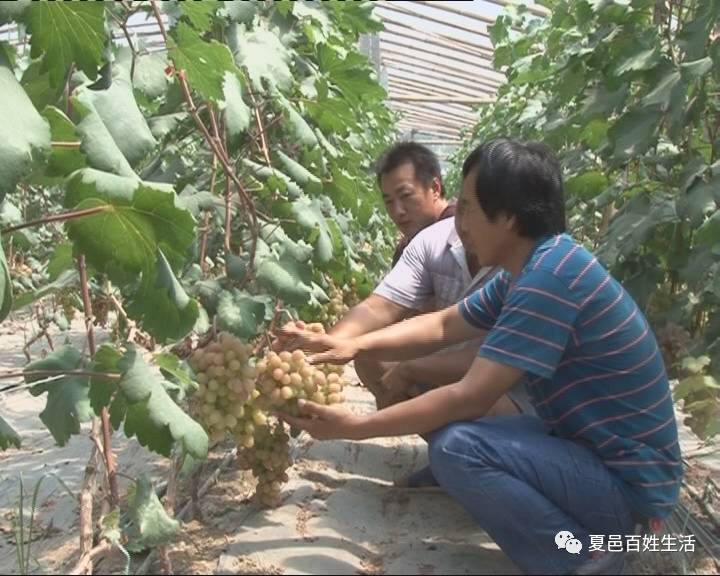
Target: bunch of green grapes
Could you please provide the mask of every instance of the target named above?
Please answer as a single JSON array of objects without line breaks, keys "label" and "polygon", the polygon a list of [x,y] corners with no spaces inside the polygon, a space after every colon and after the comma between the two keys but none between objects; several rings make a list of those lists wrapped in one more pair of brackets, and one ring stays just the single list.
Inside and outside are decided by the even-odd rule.
[{"label": "bunch of green grapes", "polygon": [[332,280],[330,280],[328,294],[330,299],[328,303],[322,307],[319,316],[319,320],[323,323],[331,326],[335,324],[348,312],[349,308],[345,303],[343,291],[336,286]]},{"label": "bunch of green grapes", "polygon": [[256,427],[254,437],[254,444],[251,448],[239,449],[237,459],[241,469],[251,470],[257,481],[255,497],[263,506],[274,507],[280,504],[282,487],[288,480],[287,469],[291,467],[292,461],[290,454],[290,448],[289,437],[282,422],[277,422],[273,425]]},{"label": "bunch of green grapes", "polygon": [[217,341],[195,351],[188,361],[196,376],[199,387],[195,395],[198,406],[198,418],[208,432],[212,441],[219,441],[225,438],[227,434],[232,434],[241,446],[251,445],[255,426],[265,424],[265,414],[247,402],[252,399],[255,389],[256,371],[250,362],[253,350],[250,346],[229,333],[221,333]]},{"label": "bunch of green grapes", "polygon": [[295,351],[269,352],[266,357],[257,363],[259,397],[258,402],[261,407],[295,415],[299,414],[297,403],[298,399],[307,399],[319,404],[336,404],[344,401],[343,391],[344,383],[336,367],[328,365],[316,366],[308,364],[304,351],[296,350]]}]

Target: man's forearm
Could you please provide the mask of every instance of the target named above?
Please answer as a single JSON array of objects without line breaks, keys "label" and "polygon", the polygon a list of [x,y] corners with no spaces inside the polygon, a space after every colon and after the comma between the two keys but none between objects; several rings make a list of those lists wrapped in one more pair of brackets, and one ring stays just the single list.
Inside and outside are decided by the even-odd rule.
[{"label": "man's forearm", "polygon": [[358,356],[366,355],[374,359],[399,361],[421,357],[455,344],[478,338],[483,332],[474,328],[463,319],[455,305],[443,310],[411,318],[378,331],[359,336],[355,339],[358,349]]},{"label": "man's forearm", "polygon": [[408,380],[415,384],[430,385],[434,387],[443,386],[460,380],[467,372],[476,357],[485,337],[471,341],[459,348],[446,349],[432,354],[404,362],[403,369],[403,374],[407,375]]},{"label": "man's forearm", "polygon": [[336,324],[327,331],[330,335],[342,338],[352,338],[384,328],[410,315],[412,311],[374,294],[354,307]]}]

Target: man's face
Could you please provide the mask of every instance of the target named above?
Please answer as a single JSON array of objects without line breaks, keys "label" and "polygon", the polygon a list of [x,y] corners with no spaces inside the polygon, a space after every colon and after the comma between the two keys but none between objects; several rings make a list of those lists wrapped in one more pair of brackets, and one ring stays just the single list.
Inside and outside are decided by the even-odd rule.
[{"label": "man's face", "polygon": [[499,263],[505,243],[509,238],[511,226],[507,217],[501,214],[492,223],[488,218],[478,202],[475,190],[478,168],[474,168],[463,181],[462,190],[457,203],[455,222],[457,233],[466,249],[476,256],[480,265],[485,266],[493,266]]},{"label": "man's face", "polygon": [[440,183],[436,178],[430,187],[425,186],[415,178],[415,170],[412,163],[408,162],[381,176],[380,184],[384,202],[390,217],[401,232],[406,236],[412,236],[427,226],[433,223],[437,218],[437,202],[440,198]]}]

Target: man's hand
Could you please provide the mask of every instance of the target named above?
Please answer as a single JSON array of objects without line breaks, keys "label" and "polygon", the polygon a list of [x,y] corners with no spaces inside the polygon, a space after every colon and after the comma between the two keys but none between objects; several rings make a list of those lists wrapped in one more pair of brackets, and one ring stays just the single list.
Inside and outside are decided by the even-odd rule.
[{"label": "man's hand", "polygon": [[304,417],[294,417],[283,413],[280,417],[293,427],[305,430],[314,438],[321,440],[342,439],[357,440],[361,439],[359,426],[363,419],[343,409],[325,406],[311,402],[299,400],[298,405],[300,412]]},{"label": "man's hand", "polygon": [[322,333],[318,333],[307,329],[304,323],[298,322],[285,324],[280,330],[274,348],[291,351],[297,349],[316,353],[309,356],[308,360],[311,364],[328,363],[337,365],[346,363],[354,359],[358,352],[358,347],[355,339],[344,339]]}]

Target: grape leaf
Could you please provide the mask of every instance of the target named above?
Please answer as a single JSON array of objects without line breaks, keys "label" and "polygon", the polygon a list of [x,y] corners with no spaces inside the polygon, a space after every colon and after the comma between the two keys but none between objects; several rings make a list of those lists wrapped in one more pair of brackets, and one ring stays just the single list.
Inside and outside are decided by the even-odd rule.
[{"label": "grape leaf", "polygon": [[189,297],[175,276],[171,267],[161,250],[159,250],[154,275],[144,271],[143,281],[140,289],[130,299],[127,309],[128,315],[132,318],[138,320],[139,325],[153,336],[160,343],[164,343],[169,340],[181,338],[191,331],[198,317],[198,308],[197,303]]},{"label": "grape leaf", "polygon": [[52,254],[48,263],[48,276],[51,281],[54,281],[58,279],[62,272],[73,269],[75,264],[73,257],[73,245],[69,242],[63,242],[56,246]]},{"label": "grape leaf", "polygon": [[19,310],[32,303],[44,297],[58,292],[65,289],[78,286],[79,282],[79,276],[77,271],[73,269],[62,271],[56,280],[48,284],[44,285],[36,290],[21,294],[16,295],[12,304],[12,310]]},{"label": "grape leaf", "polygon": [[645,48],[640,45],[638,46],[633,46],[634,53],[620,62],[615,73],[619,76],[625,74],[626,72],[647,70],[652,68],[657,65],[660,60],[660,53],[655,47],[651,48]]},{"label": "grape leaf", "polygon": [[628,111],[613,124],[608,131],[608,137],[614,145],[614,154],[617,159],[626,159],[643,153],[651,146],[654,140],[653,138],[663,114],[657,107],[652,108],[638,108]]},{"label": "grape leaf", "polygon": [[4,251],[0,244],[0,322],[7,317],[12,309],[12,282],[6,260]]},{"label": "grape leaf", "polygon": [[[37,110],[43,110],[46,106],[58,104],[63,91],[63,85],[51,85],[50,80],[50,76],[48,71],[42,72],[42,60],[36,60],[31,62],[23,74],[21,83],[25,91]],[[9,2],[0,2],[0,4],[9,4]]]},{"label": "grape leaf", "polygon": [[704,58],[681,64],[681,73],[687,78],[691,80],[695,80],[700,78],[709,72],[713,66],[713,60],[709,57],[704,57]]},{"label": "grape leaf", "polygon": [[[188,368],[182,363],[178,357],[170,353],[164,352],[153,355],[153,362],[159,367],[162,374],[167,380],[165,387],[172,396],[174,401],[179,403],[185,400],[185,398],[194,393],[198,388],[198,384],[192,379]],[[175,386],[169,386],[170,383]]]},{"label": "grape leaf", "polygon": [[40,116],[10,68],[5,66],[0,55],[0,91],[5,111],[0,127],[0,203],[6,194],[14,190],[17,183],[35,167],[42,164],[45,152],[50,149],[51,135],[49,127],[44,119]]},{"label": "grape leaf", "polygon": [[283,255],[280,259],[268,258],[262,261],[257,267],[256,278],[259,285],[271,291],[289,303],[295,305],[302,305],[308,301],[312,293],[311,283],[312,279],[312,273],[309,264],[299,262],[288,255]]},{"label": "grape leaf", "polygon": [[[44,175],[50,177],[64,177],[87,165],[84,153],[78,149],[57,147],[52,149]],[[49,122],[52,141],[73,142],[79,141],[79,137],[71,120],[61,111],[54,107],[47,107],[43,113],[43,117]]]},{"label": "grape leaf", "polygon": [[[34,385],[28,389],[34,397],[47,393],[47,401],[44,409],[39,416],[59,446],[64,446],[72,435],[80,433],[80,424],[91,420],[94,415],[89,398],[89,376],[68,375],[52,381]],[[68,344],[52,351],[46,358],[29,363],[25,368],[25,372],[45,370],[62,371],[81,370],[83,363],[82,353]],[[29,383],[47,379],[47,376],[26,375],[25,380]]]},{"label": "grape leaf", "polygon": [[182,13],[190,22],[193,26],[200,31],[206,31],[210,27],[212,20],[212,16],[218,8],[220,4],[214,1],[185,1],[177,3]]},{"label": "grape leaf", "polygon": [[173,193],[156,188],[144,183],[90,169],[84,169],[73,175],[66,186],[65,206],[78,210],[95,207],[102,208],[102,212],[66,223],[68,234],[78,248],[98,271],[108,273],[111,278],[121,283],[155,268],[158,247],[162,250],[174,271],[184,262],[187,251],[194,239],[195,220],[189,212],[178,207]]},{"label": "grape leaf", "polygon": [[105,31],[104,2],[33,2],[26,16],[28,30],[32,36],[31,56],[35,58],[44,54],[42,70],[49,70],[51,86],[63,85],[70,67],[73,63],[91,79],[96,79],[98,69],[103,61],[104,49],[107,39]]},{"label": "grape leaf", "polygon": [[170,397],[161,378],[153,373],[132,344],[128,344],[126,353],[119,360],[116,353],[106,351],[100,358],[96,355],[96,370],[106,370],[113,369],[113,364],[122,374],[122,379],[110,382],[106,379],[94,377],[92,381],[92,394],[94,405],[99,406],[110,404],[111,421],[116,430],[124,420],[124,432],[128,438],[136,436],[140,444],[157,453],[170,457],[174,443],[179,443],[185,451],[202,460],[207,456],[208,438],[202,427],[181,409]]},{"label": "grape leaf", "polygon": [[275,152],[279,158],[289,176],[296,182],[302,186],[306,192],[313,194],[319,193],[322,189],[322,181],[303,166],[291,158],[284,154],[280,149]]},{"label": "grape leaf", "polygon": [[257,11],[257,3],[252,1],[232,1],[228,2],[222,2],[221,15],[229,17],[232,21],[249,24],[251,23]]},{"label": "grape leaf", "polygon": [[663,111],[669,107],[672,97],[676,90],[684,90],[685,86],[680,83],[681,79],[681,75],[678,71],[672,70],[656,85],[654,89],[643,98],[642,104],[647,107],[655,105],[659,105]]},{"label": "grape leaf", "polygon": [[13,2],[0,2],[0,25],[2,25],[14,21],[20,21],[25,14],[32,0],[17,0]]},{"label": "grape leaf", "polygon": [[219,324],[222,329],[231,332],[240,338],[249,340],[258,334],[264,321],[269,299],[252,295],[236,290],[222,292],[220,299],[217,314]]},{"label": "grape leaf", "polygon": [[81,121],[76,125],[76,131],[80,134],[82,142],[81,150],[86,154],[89,164],[96,169],[128,177],[137,177],[133,169],[117,144],[94,106],[88,89],[83,88],[76,90],[76,95],[71,100],[74,109]]},{"label": "grape leaf", "polygon": [[276,93],[275,96],[288,117],[289,122],[299,142],[306,146],[313,148],[318,146],[318,138],[315,134],[312,129],[303,117],[287,99],[281,93]]},{"label": "grape leaf", "polygon": [[225,75],[223,88],[224,92],[224,104],[226,125],[229,135],[234,138],[244,133],[249,126],[251,113],[250,109],[244,101],[242,97],[242,87],[236,75],[226,71]]},{"label": "grape leaf", "polygon": [[261,26],[256,26],[252,31],[248,31],[243,27],[236,27],[236,36],[233,40],[236,45],[234,52],[236,65],[246,69],[253,89],[257,92],[264,92],[263,79],[272,87],[287,91],[293,83],[293,76],[289,67],[290,53],[273,31]]},{"label": "grape leaf", "polygon": [[288,176],[276,169],[257,164],[246,158],[243,158],[243,164],[250,168],[254,174],[256,176],[264,180],[275,178],[281,181],[285,186],[291,197],[299,197],[302,193],[301,188]]},{"label": "grape leaf", "polygon": [[19,449],[21,445],[21,439],[15,430],[0,416],[0,450],[6,451],[10,446],[14,446]]},{"label": "grape leaf", "polygon": [[139,90],[151,99],[158,98],[167,92],[169,84],[167,75],[165,71],[168,63],[165,57],[155,53],[149,54],[142,54],[136,57],[134,72],[132,80],[134,87]]},{"label": "grape leaf", "polygon": [[174,37],[168,39],[168,53],[178,70],[185,70],[187,74],[187,80],[191,88],[195,90],[205,99],[219,102],[223,97],[223,83],[226,72],[234,73],[235,67],[231,53],[226,46],[215,41],[206,42],[191,28],[182,21],[173,29]]},{"label": "grape leaf", "polygon": [[334,250],[332,235],[325,217],[322,211],[320,202],[316,199],[311,200],[304,196],[292,203],[292,211],[296,218],[299,225],[312,230],[317,234],[317,241],[315,245],[315,255],[319,262],[326,263],[332,259]]},{"label": "grape leaf", "polygon": [[105,90],[88,90],[87,95],[117,146],[131,165],[138,163],[155,147],[157,143],[145,119],[136,102],[131,83],[129,67],[117,62],[113,69],[113,76],[112,84]]},{"label": "grape leaf", "polygon": [[134,491],[128,499],[129,509],[129,515],[132,522],[132,526],[128,535],[130,541],[128,548],[132,551],[138,551],[145,548],[152,548],[166,544],[174,540],[180,532],[180,523],[176,520],[169,517],[158,497],[147,474],[143,473],[138,479]]}]

